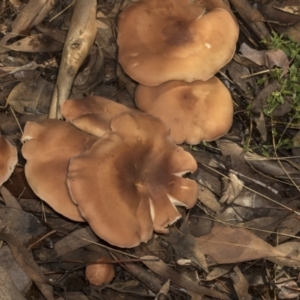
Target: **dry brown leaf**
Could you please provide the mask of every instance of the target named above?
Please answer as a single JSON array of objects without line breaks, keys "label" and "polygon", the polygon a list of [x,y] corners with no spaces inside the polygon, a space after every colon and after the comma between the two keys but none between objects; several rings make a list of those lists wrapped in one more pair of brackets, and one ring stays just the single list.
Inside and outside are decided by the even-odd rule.
[{"label": "dry brown leaf", "polygon": [[16,300],[26,300],[26,298],[22,296],[23,295],[19,292],[14,283],[10,277],[7,273],[5,269],[0,265],[0,277],[1,287],[0,296],[2,300],[7,300],[11,299]]},{"label": "dry brown leaf", "polygon": [[[17,290],[21,292],[25,290],[32,281],[29,277],[16,262],[11,252],[9,247],[5,244],[0,250],[0,264],[8,274],[13,281],[17,289]],[[1,296],[0,299],[2,300]]]},{"label": "dry brown leaf", "polygon": [[75,231],[71,233],[64,238],[55,243],[53,249],[45,249],[36,253],[39,259],[44,261],[54,259],[61,256],[73,251],[79,248],[89,245],[89,244],[97,242],[99,239],[92,231],[89,227],[85,227],[87,228],[82,228]]},{"label": "dry brown leaf", "polygon": [[[227,71],[232,79],[233,81],[235,86],[237,86],[238,90],[243,92],[244,95],[248,98],[253,99],[254,97],[254,92],[255,82],[252,76],[241,80],[241,77],[246,75],[250,75],[251,74],[248,67],[242,64],[242,62],[240,63],[235,61],[235,59],[243,58],[243,57],[235,55],[233,60],[227,65]],[[242,59],[245,60],[247,59]]]},{"label": "dry brown leaf", "polygon": [[20,32],[24,32],[29,29],[39,24],[52,9],[56,4],[57,0],[30,0],[26,5],[21,11],[13,22],[11,26],[11,31],[4,36],[0,42],[0,46],[4,46],[10,39],[17,36]]},{"label": "dry brown leaf", "polygon": [[[273,0],[269,0],[267,1],[259,1],[257,2],[258,8],[264,15],[266,17],[267,21],[271,23],[272,25],[273,26],[278,24],[279,25],[283,25],[284,27],[288,27],[292,26],[296,23],[299,22],[300,18],[298,15],[289,13],[284,11],[286,6],[288,11],[288,7],[298,6],[299,4],[299,0],[287,0],[283,1]],[[277,25],[276,28],[278,27]]]},{"label": "dry brown leaf", "polygon": [[[277,81],[271,83],[261,90],[258,95],[254,100],[252,103],[252,111],[257,113],[261,113],[264,108],[268,106],[267,100],[268,98],[272,93],[280,90],[281,86]],[[278,105],[272,112],[272,116],[277,117],[283,116],[291,110],[291,107],[292,103],[289,97],[285,97],[284,102],[284,103]]]},{"label": "dry brown leaf", "polygon": [[[3,186],[1,186],[0,191],[2,195],[4,201],[6,205],[6,207],[10,207],[15,209],[22,210],[22,209],[19,203],[15,197]],[[1,220],[0,223],[1,225]]]},{"label": "dry brown leaf", "polygon": [[267,140],[267,130],[265,120],[265,116],[262,110],[261,110],[259,114],[259,116],[254,118],[257,128],[261,136],[261,140],[262,142],[266,142]]},{"label": "dry brown leaf", "polygon": [[246,43],[243,43],[240,48],[240,51],[244,57],[254,62],[258,65],[261,66],[265,66],[271,69],[275,66],[282,68],[282,72],[281,76],[283,76],[288,73],[289,67],[289,61],[286,54],[280,49],[272,50],[261,50],[259,51],[249,47]]},{"label": "dry brown leaf", "polygon": [[233,270],[235,272],[231,272],[229,275],[230,279],[232,280],[233,286],[238,297],[238,299],[245,300],[251,300],[252,298],[248,293],[249,285],[248,281],[246,279],[243,275],[238,266],[235,266]]},{"label": "dry brown leaf", "polygon": [[157,294],[157,295],[154,300],[158,300],[162,298],[169,298],[167,297],[170,287],[170,280],[167,280],[163,286],[162,286],[160,290]]},{"label": "dry brown leaf", "polygon": [[[272,216],[267,216],[265,217],[257,218],[247,222],[239,224],[249,230],[258,237],[264,240],[272,233],[270,232],[275,232],[276,229],[278,225],[281,221],[281,218],[277,216],[276,217]],[[262,231],[260,231],[261,228]],[[259,230],[255,230],[256,229],[257,229]]]},{"label": "dry brown leaf", "polygon": [[227,264],[225,265],[221,265],[214,267],[210,273],[206,276],[206,280],[211,281],[216,279],[220,277],[222,277],[227,274],[233,269],[233,265],[231,264]]},{"label": "dry brown leaf", "polygon": [[[277,228],[277,232],[281,234],[278,235],[278,243],[280,244],[287,240],[291,238],[291,236],[296,235],[300,230],[300,220],[299,216],[295,215],[296,214],[291,214],[279,224]],[[289,236],[280,235],[282,234],[286,234]]]},{"label": "dry brown leaf", "polygon": [[101,47],[98,45],[94,45],[91,49],[88,63],[82,71],[78,73],[74,81],[74,86],[72,92],[80,94],[90,93],[92,89],[97,83],[101,83],[104,78],[104,58]]},{"label": "dry brown leaf", "polygon": [[19,209],[15,209],[10,207],[0,206],[0,231],[6,228],[9,228],[12,235],[18,239],[18,241],[26,245],[27,246],[28,244],[42,236],[48,232],[48,229],[39,221],[37,217],[29,213]]},{"label": "dry brown leaf", "polygon": [[225,177],[222,177],[222,184],[223,182],[222,191],[222,195],[220,201],[220,203],[225,203],[230,204],[234,202],[234,201],[238,196],[242,190],[244,186],[244,183],[240,180],[238,178],[235,174],[231,173],[229,173],[229,178]]},{"label": "dry brown leaf", "polygon": [[275,248],[283,254],[286,256],[284,257],[275,257],[268,259],[271,261],[279,265],[299,268],[300,266],[300,251],[299,253],[300,245],[300,241],[298,240],[294,240],[296,241],[292,241],[281,244]]},{"label": "dry brown leaf", "polygon": [[5,47],[7,49],[15,51],[30,52],[30,53],[47,52],[52,52],[61,51],[63,47],[63,44],[48,37],[43,34],[34,34],[36,35],[31,35],[22,39],[19,40]]},{"label": "dry brown leaf", "polygon": [[199,187],[198,198],[200,202],[211,210],[215,212],[221,210],[221,206],[218,201],[216,196],[206,187],[200,184],[199,183]]},{"label": "dry brown leaf", "polygon": [[191,291],[204,295],[221,299],[231,299],[229,296],[202,286],[199,286],[198,284],[182,274],[179,273],[160,260],[156,261],[148,261],[151,259],[158,259],[154,256],[145,256],[141,258],[146,266],[153,272],[163,277],[163,278],[170,279],[171,283]]},{"label": "dry brown leaf", "polygon": [[53,289],[51,285],[50,285],[33,258],[32,254],[21,244],[19,240],[5,230],[5,231],[0,232],[0,239],[4,240],[8,244],[13,255],[16,261],[19,265],[34,282],[43,295],[47,300],[55,300],[53,294]]},{"label": "dry brown leaf", "polygon": [[11,92],[8,97],[7,102],[14,110],[22,114],[46,114],[49,109],[49,105],[54,86],[53,83],[47,81],[41,77],[40,77],[24,81],[15,86]]},{"label": "dry brown leaf", "polygon": [[[235,263],[240,262],[264,258],[275,257],[285,257],[281,252],[253,234],[248,230],[240,228],[223,227],[219,225],[215,225],[209,234],[201,237],[196,238],[199,249],[205,254],[210,256],[216,263],[221,264]],[[193,249],[195,252],[197,249]]]},{"label": "dry brown leaf", "polygon": [[300,131],[299,131],[294,135],[293,140],[293,145],[292,152],[294,156],[300,156]]},{"label": "dry brown leaf", "polygon": [[291,6],[287,6],[289,5],[282,7],[274,6],[274,8],[290,14],[296,15],[300,16],[300,7],[299,5]]},{"label": "dry brown leaf", "polygon": [[286,279],[287,278],[280,278],[276,283],[276,287],[279,289],[278,296],[279,299],[294,299],[300,296],[300,291],[298,287],[298,285],[295,281]]},{"label": "dry brown leaf", "polygon": [[170,244],[171,242],[172,246],[176,252],[191,260],[193,262],[198,265],[204,270],[208,273],[208,268],[205,256],[205,254],[200,246],[199,248],[196,240],[192,235],[184,234],[173,228],[170,229],[170,233],[171,234],[162,236],[162,239],[167,240]]}]

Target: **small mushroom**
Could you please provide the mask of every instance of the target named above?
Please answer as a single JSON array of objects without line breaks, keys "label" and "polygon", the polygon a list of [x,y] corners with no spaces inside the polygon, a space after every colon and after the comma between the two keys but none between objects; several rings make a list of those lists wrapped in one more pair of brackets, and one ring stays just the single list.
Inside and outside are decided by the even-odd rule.
[{"label": "small mushroom", "polygon": [[156,86],[171,80],[182,80],[188,82],[199,80],[208,80],[222,67],[230,61],[235,52],[239,29],[234,19],[229,12],[221,8],[215,8],[205,14],[205,7],[195,1],[183,0],[141,0],[130,5],[120,14],[118,26],[119,61],[125,72],[134,80],[144,85],[151,86]]},{"label": "small mushroom", "polygon": [[13,171],[15,166],[18,162],[17,151],[16,147],[9,143],[0,133],[0,186],[6,181],[8,180]]},{"label": "small mushroom", "polygon": [[48,119],[39,123],[31,122],[27,122],[24,131],[21,142],[25,142],[22,148],[22,153],[27,162],[25,166],[25,175],[30,186],[37,196],[46,202],[56,211],[70,219],[77,221],[85,221],[77,207],[73,202],[70,196],[67,185],[67,176],[69,161],[71,157],[76,156],[88,149],[98,139],[88,134],[81,131],[66,122],[52,119]]},{"label": "small mushroom", "polygon": [[85,274],[90,284],[94,285],[99,286],[110,283],[113,279],[115,275],[115,270],[113,264],[109,263],[111,259],[101,256],[103,257],[98,258],[96,262],[96,263],[91,264],[87,265],[85,272]]},{"label": "small mushroom", "polygon": [[136,103],[139,109],[161,119],[170,128],[172,136],[177,144],[186,143],[192,144],[197,144],[203,141],[209,141],[214,140],[225,134],[232,125],[233,115],[233,102],[230,93],[221,81],[215,77],[205,81],[195,81],[191,83],[187,83],[182,81],[173,81],[167,82],[155,87],[149,87],[142,85],[138,85],[135,96]]},{"label": "small mushroom", "polygon": [[90,225],[96,234],[111,244],[121,247],[133,247],[142,242],[146,242],[151,238],[153,230],[164,233],[168,231],[166,227],[182,217],[174,205],[179,205],[190,208],[196,203],[198,187],[195,181],[180,177],[185,173],[197,170],[197,165],[193,157],[175,144],[170,136],[169,132],[163,123],[153,116],[137,112],[122,114],[114,118],[111,123],[112,131],[102,136],[91,148],[80,155],[71,159],[67,181],[72,199],[78,206],[82,215]]},{"label": "small mushroom", "polygon": [[88,96],[88,97],[80,99],[75,100],[71,99],[64,102],[61,107],[61,113],[65,119],[79,129],[96,136],[100,137],[106,132],[110,131],[110,122],[112,118],[122,113],[129,112],[133,110],[123,105],[116,102],[103,97],[97,96]]}]

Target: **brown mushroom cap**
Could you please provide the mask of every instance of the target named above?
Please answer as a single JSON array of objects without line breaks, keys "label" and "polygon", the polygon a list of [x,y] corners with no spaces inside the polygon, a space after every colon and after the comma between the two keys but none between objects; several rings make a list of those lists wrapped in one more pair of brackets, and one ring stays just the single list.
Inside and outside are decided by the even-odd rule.
[{"label": "brown mushroom cap", "polygon": [[112,100],[103,97],[97,96],[88,96],[88,97],[80,99],[75,100],[71,99],[64,102],[61,107],[61,113],[65,119],[79,129],[96,136],[101,137],[105,133],[110,131],[110,122],[112,118],[122,113],[133,111],[129,108]]},{"label": "brown mushroom cap", "polygon": [[191,83],[186,83],[182,81],[173,81],[165,83],[155,87],[150,87],[139,85],[136,90],[135,99],[137,105],[139,109],[161,119],[164,123],[168,125],[171,131],[171,135],[177,144],[185,142],[192,144],[197,144],[202,141],[209,141],[214,140],[225,134],[231,126],[233,117],[233,103],[230,93],[220,80],[215,77],[213,77],[207,81],[195,81]]},{"label": "brown mushroom cap", "polygon": [[99,286],[110,283],[113,279],[115,275],[115,272],[113,264],[109,263],[103,263],[106,262],[110,262],[109,258],[104,257],[100,257],[97,261],[102,263],[98,263],[87,265],[85,272],[85,274],[90,284]]},{"label": "brown mushroom cap", "polygon": [[[110,243],[119,247],[133,247],[150,239],[153,229],[158,232],[167,232],[166,226],[176,221],[181,216],[174,205],[181,205],[190,208],[196,203],[198,188],[196,182],[180,177],[184,173],[196,170],[197,165],[193,157],[175,144],[170,137],[163,123],[150,115],[139,113],[125,113],[116,117],[112,121],[112,132],[106,134],[100,139],[88,150],[82,154],[71,159],[68,176],[68,185],[73,201],[77,203],[81,213],[88,222],[97,235]],[[147,130],[151,119],[153,122],[150,134]],[[128,133],[135,128],[132,138]],[[90,195],[88,201],[86,197],[87,193]]]},{"label": "brown mushroom cap", "polygon": [[228,11],[217,7],[204,15],[204,7],[192,1],[186,0],[142,0],[138,2],[133,3],[120,14],[118,28],[119,61],[126,73],[137,82],[149,86],[155,86],[171,80],[182,80],[188,82],[199,80],[208,80],[222,67],[231,60],[235,50],[239,30],[237,24]]},{"label": "brown mushroom cap", "polygon": [[0,133],[0,186],[9,178],[13,171],[15,166],[18,162],[17,151],[16,147],[10,144]]},{"label": "brown mushroom cap", "polygon": [[27,162],[25,166],[25,174],[28,182],[35,194],[50,205],[53,209],[72,220],[79,221],[85,221],[81,215],[77,207],[73,202],[70,196],[66,182],[69,162],[70,158],[78,155],[90,147],[97,139],[86,133],[82,132],[66,122],[50,119],[39,123],[31,122],[27,122],[23,132],[22,141],[26,143],[22,146],[22,153]]}]

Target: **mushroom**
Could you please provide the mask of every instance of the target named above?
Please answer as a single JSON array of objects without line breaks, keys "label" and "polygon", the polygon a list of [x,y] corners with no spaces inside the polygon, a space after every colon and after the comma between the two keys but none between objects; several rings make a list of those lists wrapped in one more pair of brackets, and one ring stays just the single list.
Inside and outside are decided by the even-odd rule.
[{"label": "mushroom", "polygon": [[136,105],[141,110],[159,118],[170,128],[172,136],[177,144],[185,142],[193,145],[201,142],[214,140],[225,134],[231,126],[233,117],[233,102],[230,93],[220,80],[215,77],[205,81],[195,81],[191,83],[187,83],[182,81],[173,81],[167,82],[155,87],[149,87],[142,85],[138,85],[135,96]]},{"label": "mushroom", "polygon": [[119,61],[125,72],[134,80],[144,85],[151,86],[156,86],[171,80],[182,80],[188,82],[199,80],[208,80],[222,67],[231,60],[235,50],[239,30],[235,21],[229,12],[221,8],[214,8],[206,14],[203,6],[194,1],[184,0],[141,0],[130,5],[120,14],[118,28]]},{"label": "mushroom", "polygon": [[25,142],[22,148],[22,153],[27,162],[25,166],[25,175],[30,186],[37,196],[46,202],[56,211],[70,219],[77,221],[85,221],[81,215],[77,207],[73,202],[70,196],[66,182],[69,162],[70,158],[78,155],[90,147],[97,139],[88,134],[81,131],[66,122],[52,119],[48,119],[39,123],[31,122],[27,122],[24,131],[21,142]]},{"label": "mushroom", "polygon": [[123,105],[106,98],[99,96],[90,96],[80,99],[74,100],[72,99],[64,101],[61,107],[61,113],[65,119],[79,129],[96,136],[100,137],[106,132],[110,131],[110,122],[113,117],[119,115],[120,113],[133,111],[131,109]]},{"label": "mushroom", "polygon": [[90,284],[94,285],[99,286],[110,283],[113,279],[115,275],[115,272],[113,264],[109,263],[110,259],[106,257],[102,256],[101,257],[97,259],[96,263],[91,264],[87,265],[85,272],[85,274]]},{"label": "mushroom", "polygon": [[131,112],[116,116],[111,122],[112,131],[105,134],[86,151],[70,160],[67,182],[72,199],[77,205],[82,215],[97,235],[111,244],[120,247],[135,247],[141,242],[146,242],[151,238],[153,230],[164,233],[168,232],[166,227],[182,217],[174,205],[179,205],[190,208],[196,203],[198,187],[195,181],[180,177],[185,173],[197,170],[197,164],[192,156],[174,143],[165,125],[155,117],[137,112]]},{"label": "mushroom", "polygon": [[16,147],[9,143],[0,133],[0,186],[6,181],[8,180],[13,171],[15,166],[18,162],[17,151]]}]

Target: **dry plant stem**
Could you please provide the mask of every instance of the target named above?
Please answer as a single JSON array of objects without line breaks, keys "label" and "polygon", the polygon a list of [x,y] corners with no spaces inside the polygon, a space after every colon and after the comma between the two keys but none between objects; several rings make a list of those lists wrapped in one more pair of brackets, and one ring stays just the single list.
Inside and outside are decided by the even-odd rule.
[{"label": "dry plant stem", "polygon": [[96,0],[77,0],[75,4],[70,27],[63,50],[62,57],[57,80],[53,95],[49,113],[49,118],[59,118],[60,116],[59,109],[61,104],[69,97],[74,79],[81,65],[88,54],[97,34],[96,17],[96,8],[97,3]]},{"label": "dry plant stem", "polygon": [[269,32],[264,22],[260,21],[265,19],[264,18],[258,10],[250,5],[248,0],[229,0],[230,2],[241,16],[254,32],[259,39],[261,40],[265,39],[269,40],[270,36]]}]

